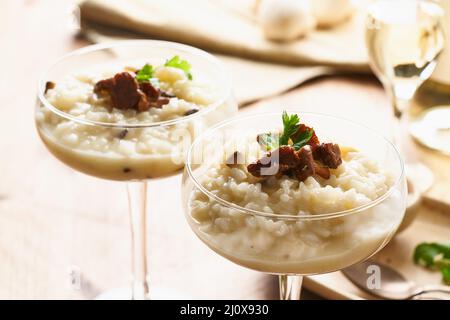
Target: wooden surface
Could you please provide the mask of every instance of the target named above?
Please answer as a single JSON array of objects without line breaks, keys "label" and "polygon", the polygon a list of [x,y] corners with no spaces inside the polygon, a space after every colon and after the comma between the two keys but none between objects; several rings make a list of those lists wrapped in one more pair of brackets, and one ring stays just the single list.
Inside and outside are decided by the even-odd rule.
[{"label": "wooden surface", "polygon": [[[129,285],[130,249],[125,188],[123,184],[100,180],[82,175],[66,167],[51,156],[37,137],[33,120],[36,80],[40,72],[59,56],[87,43],[74,37],[67,23],[68,2],[54,0],[0,1],[0,20],[2,48],[0,52],[0,156],[0,298],[58,298],[91,298],[104,291]],[[277,298],[277,279],[239,267],[214,254],[195,237],[186,223],[181,209],[179,189],[181,177],[177,175],[166,179],[151,181],[149,188],[150,218],[150,265],[152,285],[170,288],[181,296],[188,298],[225,299],[258,299]],[[339,114],[362,122],[384,133],[389,129],[386,119],[388,113],[387,100],[380,86],[370,77],[348,77],[321,78],[285,94],[244,108],[241,113],[288,109],[307,110]]]},{"label": "wooden surface", "polygon": [[[417,217],[410,227],[400,233],[381,251],[373,258],[373,260],[392,267],[408,279],[419,285],[442,284],[442,277],[439,272],[431,271],[425,269],[412,263],[412,254],[416,245],[422,242],[448,242],[449,238],[450,222],[450,215],[446,212],[431,209],[423,205]],[[326,274],[310,277],[305,282],[305,286],[327,298],[332,299],[375,299],[375,297],[359,289],[355,286],[340,272]]]}]

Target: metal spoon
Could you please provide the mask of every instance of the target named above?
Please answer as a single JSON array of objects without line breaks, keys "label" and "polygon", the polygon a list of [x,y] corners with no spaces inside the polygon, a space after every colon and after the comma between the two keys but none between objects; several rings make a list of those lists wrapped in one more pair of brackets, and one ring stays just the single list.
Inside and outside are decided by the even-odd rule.
[{"label": "metal spoon", "polygon": [[354,284],[361,289],[371,294],[385,299],[400,300],[418,299],[422,295],[430,293],[445,293],[449,295],[448,298],[450,298],[450,286],[438,285],[419,286],[409,281],[401,274],[392,268],[388,266],[379,263],[372,260],[369,260],[364,262],[357,264],[342,270],[343,274]]}]

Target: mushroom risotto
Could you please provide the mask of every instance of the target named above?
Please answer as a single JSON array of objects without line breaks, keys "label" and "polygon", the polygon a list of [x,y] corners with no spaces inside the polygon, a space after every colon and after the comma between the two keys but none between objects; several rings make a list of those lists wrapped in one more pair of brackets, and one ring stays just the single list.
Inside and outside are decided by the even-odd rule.
[{"label": "mushroom risotto", "polygon": [[[56,113],[42,105],[37,112],[36,119],[39,133],[47,146],[60,160],[82,172],[103,178],[118,180],[142,179],[166,175],[181,168],[185,151],[195,134],[204,126],[211,125],[207,121],[214,122],[227,116],[227,107],[217,107],[216,111],[202,118],[194,114],[221,102],[216,88],[193,72],[189,63],[175,55],[162,65],[156,66],[140,61],[120,65],[95,67],[68,75],[57,83],[47,82],[45,92],[47,102],[62,113]],[[193,120],[177,122],[181,117],[189,117]],[[159,122],[174,121],[163,126],[158,126]]]},{"label": "mushroom risotto", "polygon": [[[283,130],[279,132],[265,133],[249,137],[247,145],[230,151],[226,145],[222,154],[233,154],[224,162],[222,157],[217,157],[198,181],[200,188],[194,188],[189,200],[190,216],[189,223],[200,239],[218,253],[238,264],[264,272],[283,274],[304,274],[323,273],[337,270],[366,258],[384,245],[401,220],[402,202],[400,192],[391,188],[395,183],[393,176],[377,163],[358,150],[331,143],[321,143],[312,128],[300,123],[297,116],[283,113]],[[319,216],[352,210],[360,207],[360,212],[349,215],[342,214],[324,219]],[[388,194],[387,200],[375,206],[364,207]]]}]

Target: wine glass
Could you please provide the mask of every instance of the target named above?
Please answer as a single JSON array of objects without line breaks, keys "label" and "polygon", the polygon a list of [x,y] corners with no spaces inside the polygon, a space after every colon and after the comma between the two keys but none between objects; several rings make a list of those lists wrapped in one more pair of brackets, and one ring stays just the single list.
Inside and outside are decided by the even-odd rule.
[{"label": "wine glass", "polygon": [[[319,180],[310,178],[300,183],[282,179],[279,185],[272,180],[255,180],[247,173],[246,165],[254,152],[261,148],[255,138],[260,134],[277,131],[280,127],[281,113],[264,113],[225,121],[197,137],[189,151],[182,179],[182,200],[186,218],[197,237],[216,253],[237,264],[261,272],[279,275],[281,300],[299,300],[302,276],[326,273],[336,271],[367,259],[386,245],[396,231],[404,216],[406,203],[406,182],[401,158],[392,143],[373,131],[351,121],[331,116],[312,113],[298,113],[303,124],[313,127],[320,140],[339,144],[343,153],[358,150],[377,163],[389,174],[390,186],[369,201],[355,202],[349,198],[333,198],[333,194],[342,192],[332,187],[315,188]],[[348,192],[353,193],[358,187],[351,182],[361,179],[350,175],[346,180]],[[379,177],[369,174],[371,178],[360,183],[360,187],[377,184]],[[343,165],[349,172],[360,165],[346,161]]]},{"label": "wine glass", "polygon": [[[442,20],[444,14],[442,8],[435,2],[424,0],[377,0],[369,7],[366,23],[366,44],[368,51],[370,65],[372,69],[382,83],[391,100],[392,108],[394,114],[393,135],[395,143],[403,154],[407,154],[408,144],[407,134],[409,125],[408,116],[408,108],[415,93],[419,86],[430,77],[436,65],[438,58],[444,47],[444,34]],[[409,158],[407,162],[407,174],[419,175],[419,179],[408,179],[410,183],[416,183],[417,189],[424,191],[431,186],[433,179],[432,171],[422,164]]]},{"label": "wine glass", "polygon": [[[116,290],[110,294],[103,294],[100,298],[129,299],[148,299],[151,292],[148,281],[147,256],[147,180],[175,174],[184,166],[184,160],[189,146],[194,137],[213,124],[236,113],[237,105],[231,91],[231,79],[226,69],[216,58],[201,50],[185,45],[163,41],[145,40],[118,41],[110,44],[89,46],[67,55],[54,64],[40,79],[35,118],[39,136],[52,154],[65,164],[80,172],[96,177],[110,180],[127,182],[131,230],[133,286],[131,290]],[[97,105],[110,100],[91,95],[94,85],[87,80],[106,70],[119,70],[134,65],[142,67],[144,62],[161,65],[174,56],[184,59],[192,66],[191,74],[198,82],[181,81],[174,84],[183,95],[192,95],[198,101],[200,92],[210,95],[208,102],[197,109],[190,109],[180,116],[173,116],[174,108],[197,106],[196,104],[176,101],[179,105],[174,106],[167,97],[167,105],[153,112],[116,109],[109,110]],[[170,76],[185,77],[183,71],[161,68],[161,70],[171,70],[172,74],[160,76]],[[65,79],[74,73],[76,78]],[[47,91],[55,87],[56,92]]]}]

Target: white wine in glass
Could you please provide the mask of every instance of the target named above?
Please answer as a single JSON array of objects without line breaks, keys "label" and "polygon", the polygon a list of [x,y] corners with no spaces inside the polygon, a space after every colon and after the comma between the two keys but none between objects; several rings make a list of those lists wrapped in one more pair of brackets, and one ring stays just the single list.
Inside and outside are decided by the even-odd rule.
[{"label": "white wine in glass", "polygon": [[403,0],[384,0],[375,2],[370,8],[366,28],[366,40],[371,66],[376,74],[393,96],[394,103],[396,113],[403,113],[401,101],[410,101],[418,87],[422,82],[430,77],[435,67],[437,58],[444,48],[444,33],[441,23],[443,12],[439,5],[429,1]]},{"label": "white wine in glass", "polygon": [[[408,130],[407,109],[417,89],[424,81],[430,77],[435,68],[439,54],[443,51],[445,39],[442,23],[443,10],[436,2],[421,0],[381,0],[374,3],[370,6],[366,23],[366,43],[371,67],[382,83],[391,99],[396,122],[393,127],[393,138],[403,153],[406,148],[402,145]],[[424,172],[430,182],[432,181],[432,173],[426,174],[427,169],[422,165],[413,164],[407,160],[410,164]]]}]

